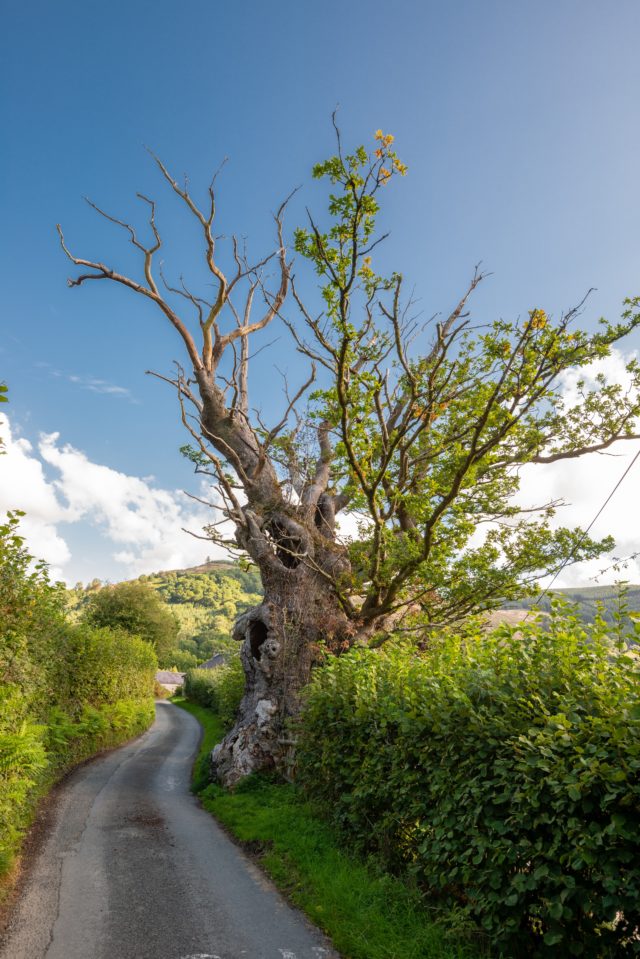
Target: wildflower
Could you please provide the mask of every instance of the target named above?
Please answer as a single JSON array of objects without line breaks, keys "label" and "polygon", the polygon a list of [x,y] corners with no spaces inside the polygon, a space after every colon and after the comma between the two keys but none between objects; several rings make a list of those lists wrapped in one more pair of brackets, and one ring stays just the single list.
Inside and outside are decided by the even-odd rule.
[{"label": "wildflower", "polygon": [[384,136],[384,135],[381,129],[378,129],[375,134],[375,139],[379,140],[383,140]]}]

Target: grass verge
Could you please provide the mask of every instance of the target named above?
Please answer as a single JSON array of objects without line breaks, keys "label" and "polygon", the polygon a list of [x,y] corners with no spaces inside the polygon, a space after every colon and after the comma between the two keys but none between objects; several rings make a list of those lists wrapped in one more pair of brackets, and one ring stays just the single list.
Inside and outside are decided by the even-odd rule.
[{"label": "grass verge", "polygon": [[293,903],[304,911],[314,923],[325,931],[345,959],[477,959],[484,954],[478,945],[464,940],[464,935],[453,932],[454,918],[449,914],[445,917],[427,903],[417,890],[345,851],[343,837],[326,822],[294,785],[272,782],[267,777],[253,776],[244,781],[232,793],[207,782],[208,754],[224,732],[220,719],[210,710],[181,698],[174,698],[174,703],[194,715],[203,726],[204,734],[193,772],[193,789],[199,796],[204,807],[259,859],[262,866]]},{"label": "grass verge", "polygon": [[192,773],[192,791],[198,794],[209,785],[208,764],[208,757],[214,746],[223,738],[225,730],[221,719],[212,711],[179,695],[171,697],[171,702],[193,715],[199,722],[203,730],[203,735],[201,740],[198,754],[194,762]]}]

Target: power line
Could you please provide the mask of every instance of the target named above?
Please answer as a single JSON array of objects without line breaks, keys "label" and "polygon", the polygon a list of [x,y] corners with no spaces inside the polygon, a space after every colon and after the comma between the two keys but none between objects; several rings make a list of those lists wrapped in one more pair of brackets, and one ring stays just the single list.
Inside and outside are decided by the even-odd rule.
[{"label": "power line", "polygon": [[[584,532],[576,545],[576,551],[584,541],[592,528],[636,462],[640,457],[640,449],[639,449],[625,470]],[[569,556],[560,567],[555,574],[550,582],[537,599],[534,605],[538,605],[549,591],[562,571],[573,558]]]}]

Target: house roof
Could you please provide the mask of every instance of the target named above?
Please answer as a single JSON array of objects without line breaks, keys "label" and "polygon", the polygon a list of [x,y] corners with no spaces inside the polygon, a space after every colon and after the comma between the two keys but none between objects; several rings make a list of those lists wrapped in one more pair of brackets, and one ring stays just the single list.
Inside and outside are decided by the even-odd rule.
[{"label": "house roof", "polygon": [[172,685],[182,685],[185,673],[164,670],[160,670],[156,672],[155,678],[158,683]]},{"label": "house roof", "polygon": [[211,669],[215,668],[224,664],[225,660],[225,655],[218,653],[220,654],[216,654],[208,660],[197,667],[200,669]]}]

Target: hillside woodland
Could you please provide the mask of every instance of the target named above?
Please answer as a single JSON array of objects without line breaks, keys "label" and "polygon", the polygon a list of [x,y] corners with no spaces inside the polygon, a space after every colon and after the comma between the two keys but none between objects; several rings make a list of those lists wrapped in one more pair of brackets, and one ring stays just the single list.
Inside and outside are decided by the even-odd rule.
[{"label": "hillside woodland", "polygon": [[[132,582],[161,599],[161,609],[173,616],[175,627],[171,646],[157,651],[161,668],[176,667],[180,672],[195,667],[218,652],[230,657],[239,655],[239,644],[231,639],[233,623],[237,617],[261,600],[262,590],[258,571],[254,568],[247,568],[237,563],[219,561],[206,563],[193,568],[160,572],[142,576]],[[77,622],[89,616],[98,593],[105,594],[110,588],[95,580],[85,587],[78,584],[66,594],[70,614]],[[129,626],[130,632],[136,632],[135,623]]]},{"label": "hillside woodland", "polygon": [[601,586],[584,586],[552,590],[551,594],[540,597],[521,598],[504,604],[504,608],[529,610],[535,608],[548,615],[551,610],[554,600],[559,599],[569,604],[582,623],[589,624],[600,618],[610,626],[616,626],[618,616],[622,616],[627,633],[635,642],[635,634],[632,624],[635,614],[640,614],[640,586],[628,584]]},{"label": "hillside woodland", "polygon": [[[161,668],[175,667],[182,671],[195,668],[218,652],[230,658],[239,654],[239,644],[231,638],[234,620],[261,600],[262,592],[259,571],[254,567],[238,562],[208,561],[199,566],[144,575],[131,582],[148,586],[158,595],[166,612],[171,613],[178,625],[172,645],[158,657]],[[616,626],[621,615],[630,639],[636,641],[632,621],[636,613],[640,614],[640,586],[623,584],[603,586],[586,586],[556,589],[539,599],[536,595],[504,601],[501,610],[539,610],[548,615],[555,600],[564,601],[583,624],[592,624],[598,617],[611,626]],[[106,586],[97,579],[85,586],[80,583],[66,593],[71,619],[78,620],[85,616],[93,597]],[[493,621],[500,621],[499,614]]]}]

